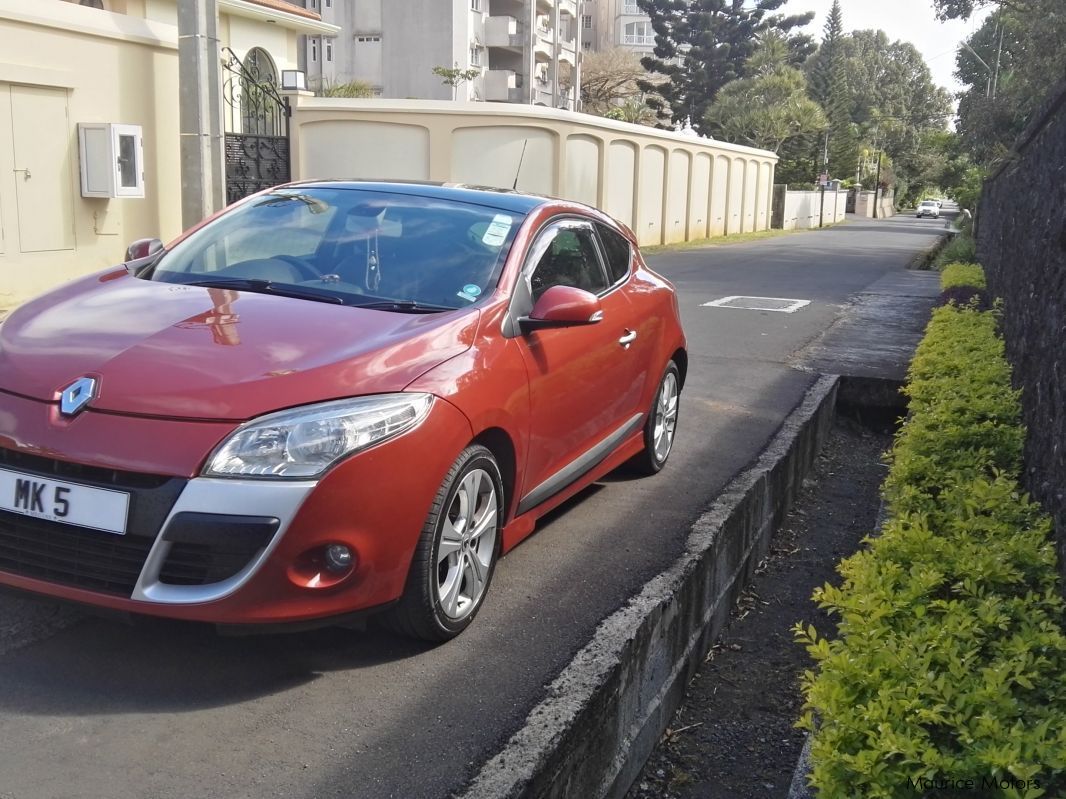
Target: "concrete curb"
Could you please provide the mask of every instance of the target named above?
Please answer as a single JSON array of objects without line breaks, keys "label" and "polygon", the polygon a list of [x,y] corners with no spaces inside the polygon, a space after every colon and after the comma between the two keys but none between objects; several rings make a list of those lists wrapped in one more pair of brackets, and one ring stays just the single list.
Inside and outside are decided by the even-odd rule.
[{"label": "concrete curb", "polygon": [[529,714],[524,727],[485,765],[461,795],[462,799],[496,799],[524,797],[624,797],[682,699],[687,683],[726,622],[736,596],[750,578],[832,426],[839,377],[830,375],[817,380],[753,465],[735,478],[692,527],[685,552],[672,566],[649,582],[627,605],[602,622],[593,637],[549,687],[546,698]]}]

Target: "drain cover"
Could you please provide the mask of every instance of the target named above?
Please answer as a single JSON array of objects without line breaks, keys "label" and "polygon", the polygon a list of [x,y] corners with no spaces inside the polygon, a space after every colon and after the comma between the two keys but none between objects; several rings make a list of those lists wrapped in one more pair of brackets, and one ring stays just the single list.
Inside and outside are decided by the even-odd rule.
[{"label": "drain cover", "polygon": [[729,296],[701,304],[705,307],[713,307],[732,308],[748,310],[769,311],[792,313],[810,304],[810,300],[744,296]]}]

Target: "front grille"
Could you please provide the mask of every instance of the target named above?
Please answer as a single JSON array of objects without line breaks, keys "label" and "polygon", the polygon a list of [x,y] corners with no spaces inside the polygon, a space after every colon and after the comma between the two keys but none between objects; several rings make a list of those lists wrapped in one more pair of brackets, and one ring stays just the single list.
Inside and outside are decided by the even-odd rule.
[{"label": "front grille", "polygon": [[90,530],[0,511],[0,570],[71,586],[113,594],[130,596],[155,538],[130,535],[120,535]]},{"label": "front grille", "polygon": [[0,571],[54,582],[59,584],[128,597],[135,585],[149,551],[186,482],[179,478],[90,467],[0,448],[0,466],[43,477],[65,480],[91,486],[126,491],[130,496],[126,535],[121,535],[0,511]]},{"label": "front grille", "polygon": [[0,448],[0,466],[22,471],[27,471],[55,478],[98,485],[102,487],[138,488],[152,489],[160,487],[172,479],[165,476],[116,470],[51,459],[14,450]]}]

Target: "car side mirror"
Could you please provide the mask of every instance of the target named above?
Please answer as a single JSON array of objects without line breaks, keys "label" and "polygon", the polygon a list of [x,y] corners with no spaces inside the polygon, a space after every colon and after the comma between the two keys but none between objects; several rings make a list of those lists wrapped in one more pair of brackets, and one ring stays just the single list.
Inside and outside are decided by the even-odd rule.
[{"label": "car side mirror", "polygon": [[129,245],[126,251],[125,260],[127,262],[143,259],[153,255],[163,249],[163,243],[157,238],[146,238],[136,240]]},{"label": "car side mirror", "polygon": [[597,323],[603,319],[603,313],[599,299],[593,293],[574,287],[558,285],[548,288],[536,302],[529,316],[519,319],[520,328],[525,332],[537,329],[577,326]]}]

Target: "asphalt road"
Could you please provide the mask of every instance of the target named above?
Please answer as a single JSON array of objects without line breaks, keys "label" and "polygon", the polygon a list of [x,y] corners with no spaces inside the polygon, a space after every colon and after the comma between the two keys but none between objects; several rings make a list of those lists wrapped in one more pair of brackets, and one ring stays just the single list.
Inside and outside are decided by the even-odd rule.
[{"label": "asphalt road", "polygon": [[[521,725],[547,685],[589,638],[596,626],[678,556],[692,523],[729,479],[755,457],[816,377],[793,367],[793,355],[830,326],[852,296],[933,244],[944,222],[899,217],[743,244],[655,254],[648,261],[677,284],[691,350],[677,445],[667,468],[655,478],[636,480],[612,474],[544,521],[535,535],[501,561],[486,606],[473,626],[457,640],[434,649],[379,633],[335,629],[287,636],[224,639],[196,626],[154,623],[136,627],[0,597],[0,799],[259,797],[446,797],[463,786]],[[703,307],[702,303],[736,294],[807,300],[811,303],[792,314]]]}]

